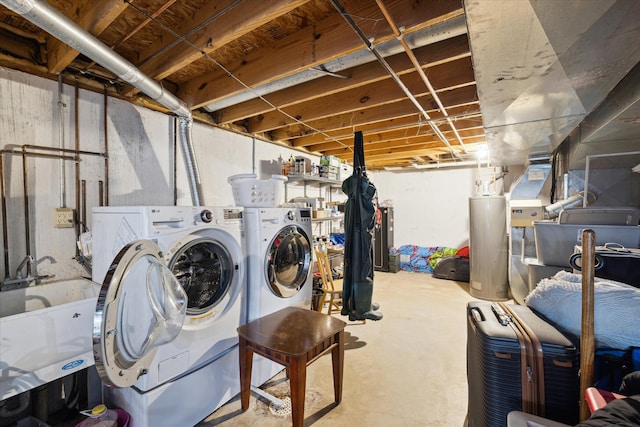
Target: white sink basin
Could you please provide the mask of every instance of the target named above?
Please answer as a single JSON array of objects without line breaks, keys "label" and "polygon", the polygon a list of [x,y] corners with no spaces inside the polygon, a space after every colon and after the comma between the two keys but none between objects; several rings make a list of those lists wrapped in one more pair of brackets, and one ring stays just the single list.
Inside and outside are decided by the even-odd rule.
[{"label": "white sink basin", "polygon": [[100,289],[100,285],[89,280],[80,278],[60,281],[42,285],[8,291],[0,292],[0,401],[7,398],[87,367],[93,365],[92,340],[93,316]]}]

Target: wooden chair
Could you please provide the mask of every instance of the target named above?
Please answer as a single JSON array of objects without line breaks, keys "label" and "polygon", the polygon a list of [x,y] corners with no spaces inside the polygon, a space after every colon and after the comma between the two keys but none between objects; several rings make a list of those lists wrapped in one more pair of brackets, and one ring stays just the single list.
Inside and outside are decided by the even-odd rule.
[{"label": "wooden chair", "polygon": [[314,250],[323,286],[322,287],[323,294],[321,302],[318,305],[317,311],[321,313],[328,295],[329,299],[328,314],[331,314],[334,309],[338,311],[341,311],[342,295],[342,279],[338,279],[334,280],[332,275],[331,266],[327,254],[315,247]]}]

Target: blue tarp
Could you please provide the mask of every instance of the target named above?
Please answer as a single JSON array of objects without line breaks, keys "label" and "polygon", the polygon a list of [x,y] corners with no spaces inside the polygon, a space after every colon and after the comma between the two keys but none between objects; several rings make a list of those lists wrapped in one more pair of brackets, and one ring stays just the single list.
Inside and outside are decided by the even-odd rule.
[{"label": "blue tarp", "polygon": [[[414,245],[404,245],[390,251],[391,254],[400,254],[400,268],[405,271],[414,272],[434,273],[433,267],[436,264],[435,259],[443,256],[449,256],[446,254],[455,254],[458,249],[440,246],[430,247],[422,247]],[[432,255],[436,255],[434,258],[434,262],[430,263]]]}]

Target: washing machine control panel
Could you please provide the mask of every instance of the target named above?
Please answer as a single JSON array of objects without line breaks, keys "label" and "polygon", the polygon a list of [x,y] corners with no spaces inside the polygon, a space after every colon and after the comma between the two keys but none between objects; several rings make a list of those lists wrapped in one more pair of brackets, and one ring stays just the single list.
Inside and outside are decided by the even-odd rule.
[{"label": "washing machine control panel", "polygon": [[241,209],[201,208],[195,208],[193,215],[194,225],[203,224],[219,225],[226,224],[235,224],[240,222],[243,217]]}]

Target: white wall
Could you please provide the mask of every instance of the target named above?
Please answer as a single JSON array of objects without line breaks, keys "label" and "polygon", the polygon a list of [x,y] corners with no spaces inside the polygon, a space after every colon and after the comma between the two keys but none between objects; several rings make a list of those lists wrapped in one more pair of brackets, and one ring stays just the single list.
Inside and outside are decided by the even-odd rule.
[{"label": "white wall", "polygon": [[[108,181],[110,205],[190,205],[192,201],[174,117],[138,107],[110,97],[107,102]],[[385,172],[369,172],[378,192],[380,201],[391,200],[395,209],[395,246],[406,244],[460,247],[468,243],[468,198],[475,192],[476,169],[428,170],[401,173]],[[54,210],[62,205],[63,192],[66,206],[75,207],[74,161],[64,161],[65,187],[61,186],[60,160],[27,158],[31,253],[42,261],[38,266],[39,274],[55,274],[58,280],[86,274],[75,260],[75,230],[54,228]],[[194,122],[193,129],[194,148],[203,188],[203,205],[230,206],[235,204],[227,177],[241,173],[256,173],[262,180],[280,171],[280,161],[301,153],[287,148]],[[30,144],[51,147],[59,147],[58,83],[0,67],[0,147],[5,149]],[[21,156],[5,155],[8,231],[11,276],[26,253],[24,218],[24,199]],[[103,153],[105,149],[104,114],[104,98],[102,94],[79,90],[79,137],[81,150]],[[80,179],[86,181],[87,226],[90,226],[90,209],[98,204],[99,181],[106,181],[104,157],[80,156]],[[63,97],[63,147],[73,149],[75,140],[75,88],[64,84]],[[287,185],[287,200],[303,195],[331,200],[347,200],[338,188],[298,184]],[[316,223],[313,233],[324,234],[328,230]],[[0,275],[7,276],[0,262]],[[317,163],[318,157],[304,155]]]},{"label": "white wall", "polygon": [[[108,185],[110,205],[192,205],[192,199],[180,145],[175,127],[179,124],[174,117],[136,106],[115,98],[107,98]],[[63,109],[58,108],[58,82],[0,67],[0,148],[20,150],[24,144],[52,147],[60,147],[59,114],[63,117],[62,147],[69,150],[75,148],[75,88],[64,84],[62,97]],[[55,275],[54,279],[65,279],[87,274],[75,260],[76,237],[74,228],[54,228],[54,209],[62,206],[76,208],[75,162],[61,160],[28,157],[26,162],[31,254],[40,262],[37,268],[39,274]],[[201,124],[195,123],[193,127],[194,148],[204,193],[200,204],[223,206],[234,205],[231,187],[226,180],[229,176],[240,173],[255,173],[263,179],[280,172],[280,160],[301,154],[287,147],[275,145]],[[27,252],[26,247],[22,156],[5,154],[5,181],[7,192],[7,232],[9,259],[9,277],[14,278],[16,268]],[[80,150],[105,154],[104,96],[80,89],[78,98]],[[87,227],[91,225],[91,209],[99,204],[99,181],[106,182],[105,156],[82,155],[80,159],[80,179],[86,182]],[[304,185],[293,184],[288,186],[287,197],[291,198],[304,195]],[[307,195],[328,197],[325,188],[307,186]],[[0,277],[5,278],[4,263],[0,261]],[[318,157],[306,156],[312,161],[318,162]],[[65,176],[65,186],[61,185],[62,172]]]},{"label": "white wall", "polygon": [[468,245],[469,227],[468,199],[475,194],[475,180],[478,174],[474,167],[469,169],[429,170],[421,170],[413,172],[397,172],[385,171],[368,173],[377,190],[380,204],[389,199],[394,209],[394,222],[395,226],[394,243],[395,248],[404,245],[461,247]]}]

